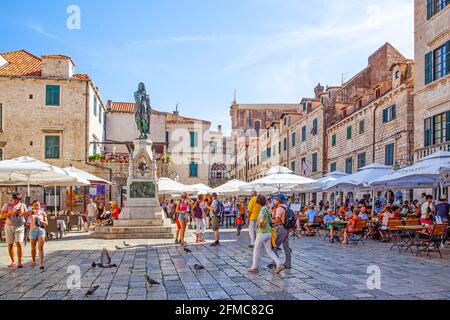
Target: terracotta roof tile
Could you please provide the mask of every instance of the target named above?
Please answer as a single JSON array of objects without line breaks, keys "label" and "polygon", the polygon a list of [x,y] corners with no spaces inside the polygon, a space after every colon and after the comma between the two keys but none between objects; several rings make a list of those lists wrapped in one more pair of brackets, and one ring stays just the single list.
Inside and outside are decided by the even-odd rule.
[{"label": "terracotta roof tile", "polygon": [[41,76],[42,72],[42,60],[39,58],[24,50],[16,51],[0,54],[7,62],[6,66],[0,67],[0,75],[21,76]]},{"label": "terracotta roof tile", "polygon": [[[108,111],[113,112],[130,113],[134,113],[135,111],[135,103],[123,102],[110,102],[108,105]],[[152,114],[153,114],[165,115],[169,113],[163,112],[162,112],[152,109]]]},{"label": "terracotta roof tile", "polygon": [[[19,76],[38,77],[42,77],[42,59],[30,53],[25,50],[20,50],[16,51],[8,52],[4,53],[0,53],[0,56],[4,58],[7,62],[4,66],[0,66],[0,76]],[[72,78],[86,80],[90,78],[88,74],[74,74]],[[65,58],[70,59],[72,58],[62,55],[47,55],[43,57],[52,58]]]}]

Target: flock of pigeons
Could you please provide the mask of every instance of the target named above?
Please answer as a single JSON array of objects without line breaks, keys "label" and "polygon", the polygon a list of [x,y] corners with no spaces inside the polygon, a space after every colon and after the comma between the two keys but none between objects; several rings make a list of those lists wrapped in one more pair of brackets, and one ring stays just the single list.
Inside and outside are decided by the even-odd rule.
[{"label": "flock of pigeons", "polygon": [[[107,249],[105,248],[101,251],[100,263],[92,262],[91,268],[94,269],[98,267],[100,268],[104,268],[108,269],[113,268],[117,268],[117,265],[111,263],[111,257]],[[145,278],[149,286],[151,287],[154,285],[160,285],[160,283],[146,275]],[[92,296],[100,286],[96,285],[87,290],[85,296]],[[115,246],[116,250],[125,250],[129,248],[135,248],[124,241],[123,244],[124,247]],[[205,269],[205,267],[199,264],[195,264],[193,267],[197,273]],[[191,253],[193,251],[183,246],[183,251],[186,253]]]}]

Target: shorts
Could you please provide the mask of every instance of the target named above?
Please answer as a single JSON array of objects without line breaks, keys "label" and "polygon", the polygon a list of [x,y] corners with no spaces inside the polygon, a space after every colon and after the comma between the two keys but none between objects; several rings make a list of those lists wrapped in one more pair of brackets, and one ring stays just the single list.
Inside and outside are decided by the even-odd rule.
[{"label": "shorts", "polygon": [[328,231],[329,230],[333,227],[334,229],[339,230],[343,229],[343,226],[336,224],[328,224],[327,227]]},{"label": "shorts", "polygon": [[36,240],[42,237],[45,237],[46,235],[46,233],[44,229],[40,228],[35,228],[37,229],[31,229],[29,232],[29,236],[30,240]]},{"label": "shorts", "polygon": [[22,227],[18,227],[10,225],[5,225],[5,232],[6,242],[9,246],[15,243],[22,243],[24,240],[24,235],[25,229],[22,225]]},{"label": "shorts", "polygon": [[96,218],[93,216],[88,216],[88,222],[91,224],[96,222]]},{"label": "shorts", "polygon": [[213,216],[212,219],[212,230],[214,231],[218,231],[219,229],[220,222],[220,218],[215,216]]},{"label": "shorts", "polygon": [[189,218],[186,218],[184,213],[179,213],[178,215],[178,219],[181,221],[189,221]]},{"label": "shorts", "polygon": [[379,229],[382,231],[386,231],[390,229],[386,226],[383,226]]}]

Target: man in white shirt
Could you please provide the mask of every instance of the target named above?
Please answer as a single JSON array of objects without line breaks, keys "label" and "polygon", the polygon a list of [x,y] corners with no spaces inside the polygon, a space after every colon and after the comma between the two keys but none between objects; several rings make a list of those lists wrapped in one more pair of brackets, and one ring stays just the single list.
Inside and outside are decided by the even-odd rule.
[{"label": "man in white shirt", "polygon": [[90,228],[90,225],[94,223],[95,223],[95,216],[97,209],[97,207],[93,200],[93,198],[90,198],[87,207],[88,223],[87,228],[89,232]]},{"label": "man in white shirt", "polygon": [[435,209],[434,211],[433,197],[432,195],[428,195],[426,196],[426,200],[421,206],[421,218],[427,218],[427,215],[431,215],[434,214]]}]

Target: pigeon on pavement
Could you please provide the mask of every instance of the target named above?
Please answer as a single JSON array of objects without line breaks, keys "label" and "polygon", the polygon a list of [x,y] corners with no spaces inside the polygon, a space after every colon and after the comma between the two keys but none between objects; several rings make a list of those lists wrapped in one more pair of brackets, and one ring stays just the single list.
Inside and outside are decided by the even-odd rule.
[{"label": "pigeon on pavement", "polygon": [[146,280],[150,286],[151,288],[154,285],[159,285],[160,283],[152,279],[147,275],[146,276]]},{"label": "pigeon on pavement", "polygon": [[94,294],[96,290],[101,286],[97,285],[93,287],[92,287],[86,292],[85,296],[90,296]]},{"label": "pigeon on pavement", "polygon": [[183,247],[184,252],[188,253],[192,253],[193,252],[189,249],[185,247]]},{"label": "pigeon on pavement", "polygon": [[205,269],[205,267],[201,265],[197,264],[194,265],[194,270],[196,270],[198,272]]},{"label": "pigeon on pavement", "polygon": [[130,247],[132,245],[125,243],[127,242],[123,241],[123,245],[126,247]]}]

